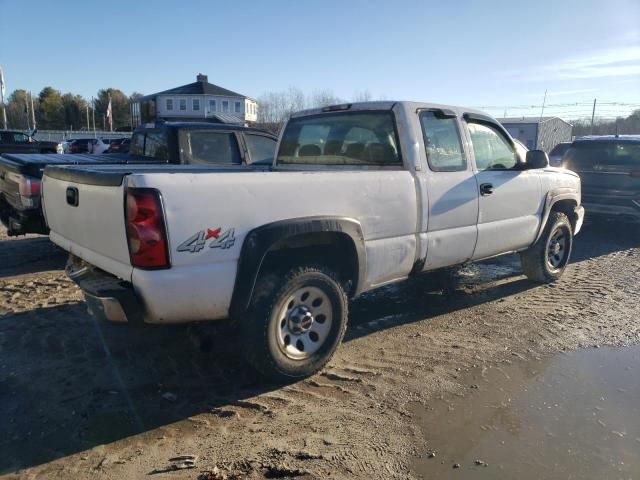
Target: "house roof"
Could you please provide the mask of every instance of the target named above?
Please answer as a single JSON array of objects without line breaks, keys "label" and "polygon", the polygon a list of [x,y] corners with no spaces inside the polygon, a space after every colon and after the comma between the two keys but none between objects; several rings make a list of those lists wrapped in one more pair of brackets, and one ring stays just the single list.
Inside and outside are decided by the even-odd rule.
[{"label": "house roof", "polygon": [[544,123],[548,121],[556,119],[568,124],[570,124],[558,117],[552,116],[545,117],[516,117],[496,118],[502,124],[535,124]]},{"label": "house roof", "polygon": [[151,99],[159,95],[212,95],[227,96],[243,98],[250,98],[243,95],[210,83],[201,81],[197,81],[195,82],[145,96],[144,99]]}]

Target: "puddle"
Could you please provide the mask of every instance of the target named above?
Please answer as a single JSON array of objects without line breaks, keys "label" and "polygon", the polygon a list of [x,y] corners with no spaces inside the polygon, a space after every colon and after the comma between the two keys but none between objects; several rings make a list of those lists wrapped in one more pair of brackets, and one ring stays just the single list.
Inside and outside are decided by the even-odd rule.
[{"label": "puddle", "polygon": [[[578,479],[623,479],[640,478],[640,347],[622,348],[593,348],[555,356],[541,361],[513,363],[506,366],[473,371],[464,378],[470,389],[464,395],[434,400],[427,407],[417,406],[413,412],[430,449],[415,460],[412,471],[420,479],[516,479],[521,480],[547,478]],[[431,450],[435,451],[435,457],[428,456]]]}]

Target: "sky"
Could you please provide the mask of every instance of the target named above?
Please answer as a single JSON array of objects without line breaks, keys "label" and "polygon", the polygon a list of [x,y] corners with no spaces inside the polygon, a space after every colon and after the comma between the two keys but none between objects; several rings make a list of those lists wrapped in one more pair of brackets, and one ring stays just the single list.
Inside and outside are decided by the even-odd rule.
[{"label": "sky", "polygon": [[0,0],[0,57],[8,92],[20,87],[37,93],[46,86],[91,97],[101,88],[118,88],[129,94],[135,91],[147,94],[193,82],[198,72],[207,74],[210,82],[257,99],[264,93],[296,87],[308,94],[327,88],[346,101],[367,90],[376,99],[413,100],[479,107],[496,116],[540,115],[546,89],[547,93],[545,113],[574,118],[591,115],[592,101],[597,98],[597,116],[608,117],[640,108],[640,0],[562,0],[496,1],[366,0],[172,1],[166,0],[144,1]]}]

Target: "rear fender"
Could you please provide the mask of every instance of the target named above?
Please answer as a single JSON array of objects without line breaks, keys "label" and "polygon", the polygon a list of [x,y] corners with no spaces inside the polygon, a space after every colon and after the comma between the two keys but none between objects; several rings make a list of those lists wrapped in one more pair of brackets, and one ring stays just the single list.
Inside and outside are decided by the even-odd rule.
[{"label": "rear fender", "polygon": [[363,233],[359,222],[353,218],[320,216],[278,221],[264,225],[249,232],[242,246],[230,309],[231,316],[237,316],[243,313],[248,309],[259,274],[265,258],[278,244],[302,235],[309,236],[315,234],[337,233],[345,235],[350,239],[357,258],[356,273],[352,290],[352,295],[358,295],[364,283],[366,264],[366,253]]}]

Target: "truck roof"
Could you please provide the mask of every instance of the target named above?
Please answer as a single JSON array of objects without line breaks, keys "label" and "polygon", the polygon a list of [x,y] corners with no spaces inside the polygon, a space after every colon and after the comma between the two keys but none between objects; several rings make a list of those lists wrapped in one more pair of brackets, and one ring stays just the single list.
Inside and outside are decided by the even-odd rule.
[{"label": "truck roof", "polygon": [[605,142],[628,143],[640,143],[640,135],[590,135],[576,138],[575,142]]},{"label": "truck roof", "polygon": [[332,112],[343,111],[374,110],[392,110],[398,103],[404,106],[409,110],[426,109],[441,109],[454,111],[458,114],[465,113],[472,113],[490,117],[486,113],[476,109],[457,106],[425,102],[407,101],[398,101],[387,100],[383,101],[352,102],[321,107],[299,111],[291,114],[291,118],[295,118],[305,116]]},{"label": "truck roof", "polygon": [[205,122],[175,121],[169,122],[158,122],[153,126],[141,126],[135,129],[136,132],[141,131],[163,129],[161,128],[178,129],[196,128],[200,129],[204,128],[208,129],[231,130],[253,132],[264,134],[267,134],[274,137],[276,136],[265,130],[252,127],[248,127],[241,125],[225,124]]}]

